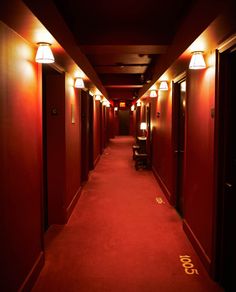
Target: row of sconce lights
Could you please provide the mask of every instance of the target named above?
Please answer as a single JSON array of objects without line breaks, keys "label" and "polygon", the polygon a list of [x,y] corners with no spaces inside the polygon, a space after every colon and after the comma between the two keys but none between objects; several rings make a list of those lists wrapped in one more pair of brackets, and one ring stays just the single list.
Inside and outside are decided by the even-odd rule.
[{"label": "row of sconce lights", "polygon": [[[47,64],[54,63],[55,61],[55,59],[51,49],[51,44],[46,42],[40,42],[39,44],[38,42],[38,47],[36,55],[35,60],[37,63],[42,63]],[[75,78],[74,88],[83,88],[85,87],[84,82],[82,78],[78,77],[79,78]]]},{"label": "row of sconce lights", "polygon": [[[39,43],[38,44],[38,49],[36,55],[35,61],[39,63],[51,63],[55,62],[55,60],[52,52],[50,48],[51,44],[45,42],[41,42]],[[192,55],[189,66],[190,69],[202,69],[206,68],[206,66],[202,51],[197,51],[192,53]],[[77,88],[84,88],[84,83],[83,79],[79,77],[75,79],[75,84],[73,85]],[[159,88],[159,90],[165,91],[168,90],[168,85],[167,81],[161,81]],[[151,90],[150,93],[150,97],[157,97],[157,93],[156,90]],[[103,102],[105,106],[110,106],[109,101],[106,100]],[[96,94],[95,99],[96,100],[101,100],[101,96]],[[141,101],[138,101],[136,106],[140,106],[140,104],[137,104]]]},{"label": "row of sconce lights", "polygon": [[[206,68],[206,64],[203,56],[203,52],[201,51],[195,51],[197,52],[193,52],[192,55],[189,65],[189,69],[198,70],[198,69],[202,69]],[[168,85],[167,81],[161,81],[160,83],[159,90],[163,91],[167,91],[168,89]],[[155,90],[151,90],[150,93],[150,97],[157,97],[157,91]]]},{"label": "row of sconce lights", "polygon": [[[50,44],[45,42],[42,42],[38,43],[38,49],[36,55],[36,59],[35,57],[36,62],[41,63],[51,63],[55,62],[55,60],[52,52],[50,46],[52,45]],[[203,52],[201,51],[196,51],[192,53],[192,55],[191,60],[189,66],[190,69],[202,69],[206,67],[206,65],[203,56]],[[160,85],[163,86],[163,90],[165,90],[165,86],[166,86],[164,83]]]}]

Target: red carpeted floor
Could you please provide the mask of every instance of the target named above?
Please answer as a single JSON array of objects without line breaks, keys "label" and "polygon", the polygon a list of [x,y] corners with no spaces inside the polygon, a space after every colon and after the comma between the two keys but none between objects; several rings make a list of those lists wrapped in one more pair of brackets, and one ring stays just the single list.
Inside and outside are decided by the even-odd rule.
[{"label": "red carpeted floor", "polygon": [[[101,292],[105,291],[114,292],[177,292],[217,292],[222,291],[215,283],[210,280],[204,268],[196,255],[183,230],[181,220],[175,210],[168,203],[150,170],[135,170],[131,146],[134,140],[130,137],[117,137],[111,141],[85,186],[75,209],[67,225],[63,226],[51,226],[46,235],[46,263],[34,287],[33,292],[42,291],[46,292],[63,291],[88,292],[92,291]],[[188,272],[194,272],[196,268],[199,274],[187,275],[180,259],[180,255],[187,255],[191,258],[183,259]]]}]

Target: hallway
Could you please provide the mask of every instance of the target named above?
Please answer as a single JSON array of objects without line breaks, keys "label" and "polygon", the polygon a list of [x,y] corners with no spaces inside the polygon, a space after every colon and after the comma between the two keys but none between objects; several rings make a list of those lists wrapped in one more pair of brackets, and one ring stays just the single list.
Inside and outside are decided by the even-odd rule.
[{"label": "hallway", "polygon": [[[151,171],[147,170],[135,171],[131,148],[133,137],[120,136],[110,140],[109,146],[105,150],[96,167],[91,173],[88,181],[83,189],[79,200],[68,223],[64,225],[52,225],[45,236],[45,243],[46,263],[33,289],[34,292],[40,291],[85,292],[94,291],[103,292],[107,291],[112,292],[125,291],[144,292],[148,291],[167,292],[182,291],[201,292],[222,291],[215,283],[211,281],[183,231],[181,220],[174,208],[170,206],[158,185]],[[189,255],[186,266],[190,272],[197,270],[199,274],[187,274],[180,260],[180,255]]]}]

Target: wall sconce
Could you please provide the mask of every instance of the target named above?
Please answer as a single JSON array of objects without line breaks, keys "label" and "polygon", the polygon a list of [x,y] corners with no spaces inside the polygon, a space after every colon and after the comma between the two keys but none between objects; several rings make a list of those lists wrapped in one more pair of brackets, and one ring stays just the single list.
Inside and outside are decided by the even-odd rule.
[{"label": "wall sconce", "polygon": [[105,107],[110,107],[110,103],[106,98],[105,101],[104,100],[103,104]]},{"label": "wall sconce", "polygon": [[105,98],[102,102],[102,105],[106,107],[110,107],[110,102],[106,99]]},{"label": "wall sconce", "polygon": [[150,97],[152,98],[157,97],[157,93],[156,90],[151,90],[150,93]]},{"label": "wall sconce", "polygon": [[44,42],[40,42],[39,44],[38,42],[38,47],[36,55],[35,60],[37,63],[51,63],[55,62],[55,60],[52,52],[50,47],[51,45],[51,44]]},{"label": "wall sconce", "polygon": [[141,105],[141,101],[139,99],[137,102],[137,107],[140,107]]},{"label": "wall sconce", "polygon": [[101,96],[99,95],[95,95],[95,100],[100,101],[101,101]]},{"label": "wall sconce", "polygon": [[141,122],[140,125],[140,130],[144,131],[143,132],[143,136],[145,136],[145,132],[147,129],[147,123],[145,122]]},{"label": "wall sconce", "polygon": [[192,55],[189,66],[189,69],[202,69],[206,68],[206,64],[203,56],[203,52],[201,51],[196,51],[192,53]]},{"label": "wall sconce", "polygon": [[161,81],[160,83],[159,90],[163,91],[167,91],[168,89],[168,85],[167,81]]},{"label": "wall sconce", "polygon": [[79,78],[75,78],[75,80],[74,87],[77,88],[84,88],[85,86],[84,87],[84,82],[82,78],[78,77]]}]

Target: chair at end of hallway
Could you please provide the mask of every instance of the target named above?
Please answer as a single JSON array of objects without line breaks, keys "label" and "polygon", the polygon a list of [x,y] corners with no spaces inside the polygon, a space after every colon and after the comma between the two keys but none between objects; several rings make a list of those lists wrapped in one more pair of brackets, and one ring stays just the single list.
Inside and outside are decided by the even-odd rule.
[{"label": "chair at end of hallway", "polygon": [[135,169],[137,170],[141,168],[147,168],[148,166],[148,154],[146,153],[139,153],[136,149],[135,154],[135,158],[134,156],[135,164]]}]

